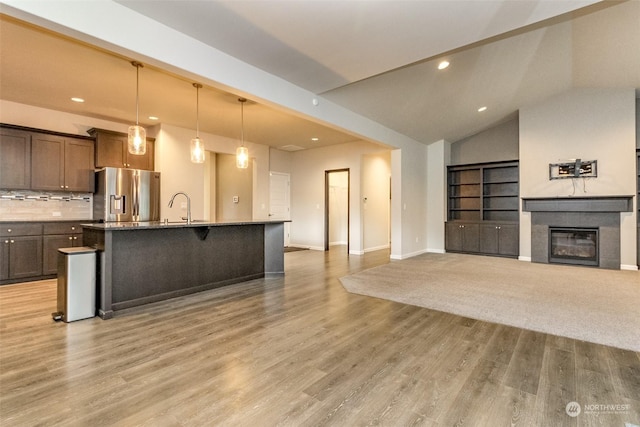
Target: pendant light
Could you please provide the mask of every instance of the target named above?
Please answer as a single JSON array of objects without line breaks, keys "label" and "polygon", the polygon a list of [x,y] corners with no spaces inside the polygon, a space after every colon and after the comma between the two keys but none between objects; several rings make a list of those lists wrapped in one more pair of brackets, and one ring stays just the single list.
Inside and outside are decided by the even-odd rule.
[{"label": "pendant light", "polygon": [[128,130],[128,152],[135,155],[144,155],[146,152],[146,131],[143,127],[139,126],[139,69],[144,65],[136,61],[132,61],[131,63],[136,69],[136,126],[130,126]]},{"label": "pendant light", "polygon": [[237,168],[244,169],[248,168],[249,162],[249,156],[248,149],[244,145],[244,118],[243,109],[246,98],[239,98],[238,100],[241,104],[241,146],[237,148],[236,153],[236,164]]},{"label": "pendant light", "polygon": [[190,144],[191,148],[191,162],[196,163],[204,163],[205,159],[205,151],[204,144],[199,137],[199,89],[202,88],[202,85],[198,83],[193,83],[193,85],[196,89],[196,137],[192,139]]}]

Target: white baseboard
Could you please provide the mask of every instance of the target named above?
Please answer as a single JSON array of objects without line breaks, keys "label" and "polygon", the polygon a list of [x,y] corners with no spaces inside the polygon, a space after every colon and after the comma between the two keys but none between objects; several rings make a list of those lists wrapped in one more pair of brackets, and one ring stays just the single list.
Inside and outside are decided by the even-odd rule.
[{"label": "white baseboard", "polygon": [[396,260],[401,260],[409,258],[423,254],[427,252],[426,248],[421,250],[407,254],[400,255],[394,254],[391,255],[390,258]]},{"label": "white baseboard", "polygon": [[532,261],[531,257],[525,256],[518,256],[518,260],[521,261],[530,262]]},{"label": "white baseboard", "polygon": [[366,253],[389,248],[389,247],[388,243],[387,245],[383,245],[375,247],[370,248],[366,248],[363,252],[364,253]]},{"label": "white baseboard", "polygon": [[431,253],[445,254],[447,252],[443,249],[439,249],[427,248],[426,252]]},{"label": "white baseboard", "polygon": [[634,265],[631,265],[621,264],[620,267],[621,270],[638,271],[638,266]]},{"label": "white baseboard", "polygon": [[360,251],[350,250],[349,253],[351,255],[364,255],[365,251]]}]

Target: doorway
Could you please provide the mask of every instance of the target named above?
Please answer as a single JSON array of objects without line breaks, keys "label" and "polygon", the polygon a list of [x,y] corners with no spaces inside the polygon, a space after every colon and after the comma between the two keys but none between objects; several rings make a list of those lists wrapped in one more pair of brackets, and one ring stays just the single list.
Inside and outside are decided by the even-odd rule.
[{"label": "doorway", "polygon": [[[288,173],[270,172],[270,199],[269,214],[270,220],[290,220],[290,176]],[[290,243],[290,223],[285,221],[284,228],[284,246],[288,247]]]},{"label": "doorway", "polygon": [[325,251],[328,251],[330,246],[337,245],[346,245],[346,252],[349,253],[350,217],[350,171],[347,167],[346,169],[325,170],[325,239],[324,243]]}]

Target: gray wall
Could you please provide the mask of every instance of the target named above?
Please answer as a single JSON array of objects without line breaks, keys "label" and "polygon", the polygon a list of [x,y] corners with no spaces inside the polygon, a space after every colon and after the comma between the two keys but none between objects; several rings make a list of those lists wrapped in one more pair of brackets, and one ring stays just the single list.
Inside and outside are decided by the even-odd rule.
[{"label": "gray wall", "polygon": [[500,161],[517,160],[519,155],[519,121],[517,117],[474,135],[451,144],[451,165]]},{"label": "gray wall", "polygon": [[636,98],[636,148],[640,148],[640,98]]}]

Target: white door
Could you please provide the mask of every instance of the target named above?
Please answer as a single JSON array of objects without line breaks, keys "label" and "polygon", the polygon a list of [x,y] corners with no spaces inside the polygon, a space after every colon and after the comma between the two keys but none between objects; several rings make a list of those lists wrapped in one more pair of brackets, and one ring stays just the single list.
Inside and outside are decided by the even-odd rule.
[{"label": "white door", "polygon": [[[269,217],[273,220],[290,220],[290,175],[285,173],[275,172],[270,172],[270,210]],[[285,246],[289,246],[290,240],[289,236],[290,230],[290,223],[286,222],[284,225],[285,234],[284,241]]]}]

